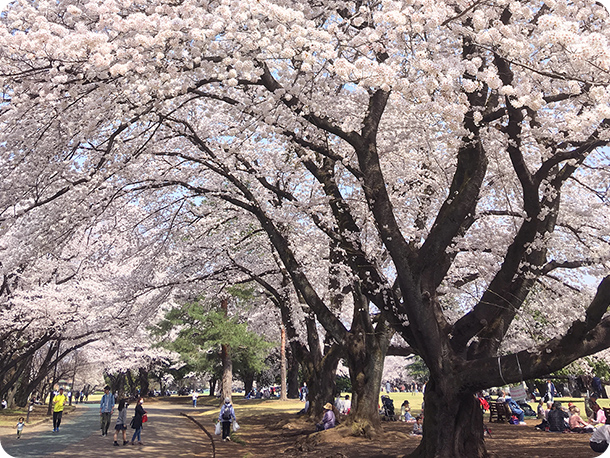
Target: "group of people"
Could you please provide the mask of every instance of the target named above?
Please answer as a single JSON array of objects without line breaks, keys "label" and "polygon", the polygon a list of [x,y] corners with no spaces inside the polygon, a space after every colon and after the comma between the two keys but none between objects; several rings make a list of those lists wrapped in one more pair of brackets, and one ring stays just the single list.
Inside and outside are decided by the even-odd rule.
[{"label": "group of people", "polygon": [[351,400],[349,395],[345,395],[344,399],[340,395],[336,398],[335,402],[335,406],[338,412],[342,415],[348,415],[351,410]]},{"label": "group of people", "polygon": [[545,408],[544,398],[539,401],[537,412],[537,418],[542,421],[535,429],[553,432],[560,432],[569,431],[579,433],[589,433],[593,432],[596,426],[603,425],[607,422],[606,416],[604,411],[597,402],[597,395],[593,394],[586,402],[585,407],[589,413],[587,422],[584,421],[580,414],[581,412],[577,406],[570,402],[567,408],[562,405],[560,401],[548,401]]},{"label": "group of people", "polygon": [[[115,425],[115,429],[113,437],[113,444],[119,447],[118,437],[121,432],[124,445],[131,444],[143,445],[141,438],[141,432],[144,424],[147,420],[147,413],[143,407],[143,398],[139,397],[130,425],[134,431],[130,443],[127,439],[127,409],[129,405],[125,399],[119,400],[117,408],[118,410],[118,416]],[[110,387],[105,385],[103,395],[100,402],[100,424],[102,436],[107,436],[116,402],[115,396],[110,391]]]}]

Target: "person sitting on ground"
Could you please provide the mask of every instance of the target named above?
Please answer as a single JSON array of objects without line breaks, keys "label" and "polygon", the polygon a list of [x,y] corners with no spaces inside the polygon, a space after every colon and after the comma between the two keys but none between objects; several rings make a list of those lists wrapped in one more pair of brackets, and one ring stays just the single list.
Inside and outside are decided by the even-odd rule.
[{"label": "person sitting on ground", "polygon": [[523,409],[519,408],[521,407],[511,398],[509,396],[506,400],[506,404],[507,404],[512,414],[512,415],[516,417],[519,425],[526,425],[524,418],[525,415]]},{"label": "person sitting on ground", "polygon": [[610,424],[605,424],[596,428],[591,436],[589,445],[594,452],[601,453],[605,452],[608,448],[610,441]]},{"label": "person sitting on ground", "polygon": [[324,414],[321,423],[316,424],[316,431],[320,431],[330,429],[335,427],[336,419],[335,415],[333,411],[333,407],[331,403],[326,403],[324,406]]},{"label": "person sitting on ground", "polygon": [[415,418],[415,423],[413,424],[413,428],[412,435],[423,435],[423,419],[420,415]]},{"label": "person sitting on ground", "polygon": [[415,422],[415,418],[410,414],[410,407],[409,402],[410,401],[406,400],[402,403],[401,407],[401,411],[400,420],[404,422],[414,423]]},{"label": "person sitting on ground", "polygon": [[540,399],[537,410],[537,419],[542,420],[546,420],[547,410],[546,412],[544,401],[543,399]]},{"label": "person sitting on ground", "polygon": [[564,432],[567,428],[566,419],[570,416],[562,407],[560,401],[554,401],[551,411],[548,412],[548,417],[549,431],[554,432]]},{"label": "person sitting on ground", "polygon": [[575,406],[572,409],[572,414],[569,419],[569,427],[570,431],[578,433],[588,433],[593,432],[594,428],[591,424],[586,424],[580,415],[580,409]]},{"label": "person sitting on ground", "polygon": [[607,419],[605,413],[604,409],[600,408],[598,410],[596,415],[594,421],[591,421],[592,424],[597,425],[601,425],[605,424]]},{"label": "person sitting on ground", "polygon": [[601,408],[597,402],[598,397],[598,393],[593,393],[589,398],[587,404],[591,413],[588,413],[589,418],[594,420],[598,420],[597,419],[598,412]]}]

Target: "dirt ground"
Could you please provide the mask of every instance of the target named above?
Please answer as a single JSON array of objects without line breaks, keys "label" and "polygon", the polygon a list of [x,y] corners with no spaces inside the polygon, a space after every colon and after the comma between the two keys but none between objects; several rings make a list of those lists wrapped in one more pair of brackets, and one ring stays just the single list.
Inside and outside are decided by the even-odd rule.
[{"label": "dirt ground", "polygon": [[[312,434],[313,426],[303,421],[294,419],[294,415],[287,414],[244,416],[241,421],[246,426],[236,434],[236,440],[244,443],[228,442],[216,442],[216,456],[222,457],[267,458],[273,456],[331,458],[372,458],[401,457],[415,449],[420,441],[419,437],[410,435],[411,427],[403,422],[383,422],[383,436],[370,440],[346,436],[346,428],[338,427],[332,430]],[[541,457],[586,458],[600,456],[591,450],[588,444],[590,435],[569,433],[564,434],[535,431],[534,425],[540,422],[536,420],[528,420],[525,426],[492,423],[487,425],[491,428],[491,437],[486,438],[487,449],[497,458],[513,458],[517,455],[530,458]]]},{"label": "dirt ground", "polygon": [[[314,434],[314,423],[294,414],[301,405],[297,402],[283,404],[278,401],[251,401],[235,400],[236,410],[241,429],[233,434],[231,442],[223,442],[214,433],[214,424],[218,415],[218,400],[202,400],[201,407],[194,409],[190,406],[190,399],[174,397],[167,399],[146,401],[152,419],[145,432],[145,446],[137,450],[128,447],[116,449],[107,438],[99,437],[97,414],[96,409],[84,439],[53,455],[72,458],[87,456],[86,451],[96,450],[97,457],[134,456],[139,455],[174,458],[181,456],[197,456],[203,458],[279,458],[283,457],[324,458],[389,458],[401,457],[415,449],[420,441],[420,437],[410,435],[412,427],[400,421],[382,423],[383,434],[372,440],[347,436],[347,428],[341,427]],[[486,438],[487,449],[497,458],[527,457],[590,458],[601,455],[592,452],[588,444],[589,435],[569,433],[563,434],[536,431],[534,427],[540,421],[533,419],[526,420],[527,426],[492,423],[486,423],[491,430],[491,437]],[[35,433],[51,436],[48,418],[39,424],[28,426],[25,440],[34,439]],[[73,429],[68,422],[86,423],[87,409],[83,415],[79,407],[74,414],[68,414],[64,434]],[[14,427],[0,427],[3,439],[14,436]],[[205,434],[194,422],[186,419],[184,414],[197,421],[210,435]],[[41,445],[46,440],[56,440],[53,435],[47,439],[40,437]]]}]

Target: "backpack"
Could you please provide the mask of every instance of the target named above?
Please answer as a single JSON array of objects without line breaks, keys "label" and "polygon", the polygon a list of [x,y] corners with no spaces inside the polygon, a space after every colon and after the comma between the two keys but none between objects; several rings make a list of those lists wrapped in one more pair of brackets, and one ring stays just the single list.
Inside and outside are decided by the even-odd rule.
[{"label": "backpack", "polygon": [[226,421],[230,421],[232,417],[231,412],[230,405],[226,405],[228,406],[225,406],[225,409],[222,415],[222,420]]}]

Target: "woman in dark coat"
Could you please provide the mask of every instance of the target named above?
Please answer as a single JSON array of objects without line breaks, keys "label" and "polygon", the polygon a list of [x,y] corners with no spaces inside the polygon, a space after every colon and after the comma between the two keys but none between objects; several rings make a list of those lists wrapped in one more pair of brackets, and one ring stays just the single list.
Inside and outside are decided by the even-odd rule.
[{"label": "woman in dark coat", "polygon": [[139,398],[138,402],[135,409],[135,414],[132,420],[131,425],[135,431],[132,437],[131,445],[135,445],[134,441],[137,438],[139,446],[144,444],[141,441],[141,433],[143,422],[143,417],[146,413],[142,406],[143,402],[143,398]]}]

